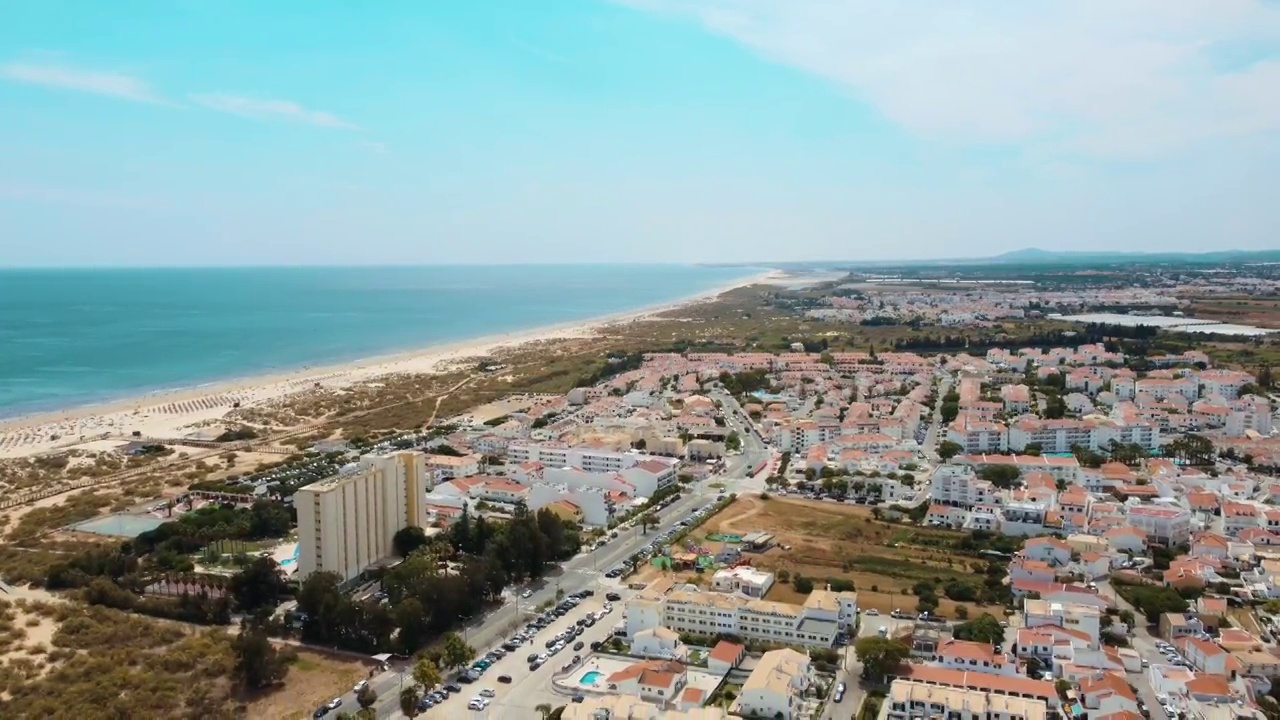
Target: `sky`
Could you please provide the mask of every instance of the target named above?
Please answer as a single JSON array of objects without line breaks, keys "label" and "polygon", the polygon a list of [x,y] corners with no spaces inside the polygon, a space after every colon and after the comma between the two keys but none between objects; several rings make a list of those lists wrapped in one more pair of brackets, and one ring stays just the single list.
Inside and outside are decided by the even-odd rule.
[{"label": "sky", "polygon": [[310,1],[198,0],[83,2],[5,2],[0,21],[0,266],[67,266],[636,262],[743,262],[974,257],[1033,247],[1057,250],[1191,251],[1280,247],[1280,0],[456,0]]}]

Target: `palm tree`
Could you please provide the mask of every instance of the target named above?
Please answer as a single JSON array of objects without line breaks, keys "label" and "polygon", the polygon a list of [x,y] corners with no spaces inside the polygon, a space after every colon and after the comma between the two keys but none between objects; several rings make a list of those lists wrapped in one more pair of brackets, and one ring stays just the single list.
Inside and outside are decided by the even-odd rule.
[{"label": "palm tree", "polygon": [[540,713],[542,720],[547,720],[553,711],[553,708],[550,704],[542,703],[535,706],[535,711]]}]

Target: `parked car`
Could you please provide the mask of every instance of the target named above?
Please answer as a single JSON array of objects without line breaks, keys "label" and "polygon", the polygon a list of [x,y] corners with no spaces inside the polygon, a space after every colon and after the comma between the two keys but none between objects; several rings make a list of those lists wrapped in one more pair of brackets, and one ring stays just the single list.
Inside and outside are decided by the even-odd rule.
[{"label": "parked car", "polygon": [[505,675],[499,675],[497,679],[498,683],[508,684],[512,683],[512,676],[503,674]]}]

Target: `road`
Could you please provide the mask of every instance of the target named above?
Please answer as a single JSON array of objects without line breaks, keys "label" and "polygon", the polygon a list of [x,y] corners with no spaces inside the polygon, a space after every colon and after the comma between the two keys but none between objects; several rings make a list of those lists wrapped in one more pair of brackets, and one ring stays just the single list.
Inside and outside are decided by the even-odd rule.
[{"label": "road", "polygon": [[921,449],[935,464],[938,459],[936,452],[941,430],[941,409],[943,402],[943,398],[950,389],[951,380],[948,376],[940,380],[937,396],[924,442]]},{"label": "road", "polygon": [[[1135,616],[1135,627],[1130,638],[1132,646],[1142,658],[1154,664],[1164,663],[1163,657],[1155,645],[1157,638],[1151,635],[1143,615],[1116,593],[1107,580],[1100,578],[1097,582],[1099,594],[1121,610],[1131,610]],[[1137,691],[1139,698],[1146,706],[1151,720],[1169,720],[1151,685],[1146,670],[1138,673],[1126,673],[1126,679]]]}]

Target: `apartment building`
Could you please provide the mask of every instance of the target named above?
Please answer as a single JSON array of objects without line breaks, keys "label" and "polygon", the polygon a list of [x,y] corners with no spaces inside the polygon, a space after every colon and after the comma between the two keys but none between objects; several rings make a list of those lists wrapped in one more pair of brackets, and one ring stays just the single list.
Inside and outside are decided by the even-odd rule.
[{"label": "apartment building", "polygon": [[1149,395],[1157,400],[1165,400],[1174,396],[1179,396],[1189,401],[1193,401],[1198,398],[1200,390],[1196,381],[1188,377],[1166,378],[1150,378],[1138,379],[1134,384],[1135,393]]},{"label": "apartment building", "polygon": [[815,590],[802,606],[721,593],[700,591],[693,585],[668,593],[648,590],[628,603],[626,611],[626,630],[629,637],[658,625],[672,630],[706,635],[731,634],[747,639],[790,645],[830,647],[838,634],[849,629],[856,621],[856,593]]},{"label": "apartment building", "polygon": [[1041,599],[1024,599],[1023,604],[1025,627],[1032,628],[1043,626],[1054,626],[1082,633],[1089,638],[1090,650],[1099,648],[1102,613],[1095,606],[1066,602],[1058,602]]},{"label": "apartment building", "polygon": [[430,475],[422,453],[406,451],[383,455],[372,455],[344,468],[336,475],[299,489],[293,498],[298,517],[299,554],[297,576],[301,581],[317,571],[336,572],[344,581],[356,577],[365,569],[393,553],[392,540],[396,532],[412,523],[421,525],[425,519],[425,497],[430,485]]},{"label": "apartment building", "polygon": [[947,439],[960,445],[966,454],[973,454],[1004,451],[1008,446],[1008,432],[1004,424],[983,420],[964,413],[947,427]]},{"label": "apartment building", "polygon": [[1003,403],[1003,409],[1008,412],[1019,413],[1029,412],[1031,407],[1031,392],[1029,387],[1023,384],[1015,384],[1002,386],[1000,392]]},{"label": "apartment building", "polygon": [[841,435],[841,426],[835,418],[824,418],[817,420],[797,420],[789,419],[775,425],[769,432],[769,440],[772,445],[781,451],[802,452],[815,445],[832,441]]},{"label": "apartment building", "polygon": [[929,497],[936,503],[955,507],[970,508],[979,505],[998,505],[1001,501],[999,491],[988,481],[979,478],[971,467],[959,464],[946,464],[936,468],[930,479]]},{"label": "apartment building", "polygon": [[618,489],[633,495],[648,497],[658,490],[676,483],[679,463],[675,460],[633,451],[616,452],[558,445],[513,443],[509,447],[508,460],[514,464],[537,463],[543,467],[543,478],[548,482],[571,485],[577,487],[598,487],[611,490]]},{"label": "apartment building", "polygon": [[881,706],[878,720],[926,720],[930,718],[945,718],[949,720],[1045,720],[1048,712],[1047,704],[1042,700],[988,692],[984,690],[937,685],[902,678],[893,680],[888,694]]},{"label": "apartment building", "polygon": [[474,455],[454,456],[433,454],[425,456],[426,467],[433,472],[436,479],[442,481],[475,475],[480,471],[481,457]]},{"label": "apartment building", "polygon": [[1068,485],[1076,484],[1082,477],[1081,467],[1077,459],[1071,456],[1000,455],[969,454],[957,456],[953,459],[954,463],[972,467],[976,472],[980,472],[987,467],[995,465],[1012,465],[1019,470],[1019,474],[1025,478],[1031,473],[1042,472],[1050,476],[1054,482],[1061,481]]},{"label": "apartment building", "polygon": [[1126,517],[1129,525],[1143,532],[1149,540],[1171,547],[1189,540],[1191,529],[1191,513],[1184,508],[1159,505],[1139,505],[1129,507]]},{"label": "apartment building", "polygon": [[1238,398],[1243,387],[1254,382],[1255,378],[1249,373],[1224,369],[1212,369],[1199,372],[1196,378],[1199,384],[1199,391],[1201,396],[1217,395],[1229,400]]},{"label": "apartment building", "polygon": [[1229,403],[1230,413],[1227,417],[1224,428],[1227,435],[1232,436],[1242,436],[1250,432],[1255,432],[1261,435],[1269,435],[1273,428],[1273,422],[1270,404],[1265,398],[1252,398],[1246,399],[1238,399]]}]

